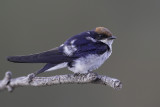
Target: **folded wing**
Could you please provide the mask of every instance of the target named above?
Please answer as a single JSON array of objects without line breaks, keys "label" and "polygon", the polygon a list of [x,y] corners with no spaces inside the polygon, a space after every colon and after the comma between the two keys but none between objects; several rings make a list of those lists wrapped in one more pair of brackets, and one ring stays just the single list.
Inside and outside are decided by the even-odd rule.
[{"label": "folded wing", "polygon": [[[76,50],[72,57],[84,57],[88,55],[94,55],[92,54],[100,55],[106,52],[106,51],[110,51],[110,50],[109,46],[101,42],[94,42],[88,41],[84,42],[84,41],[80,43],[76,43],[77,51]],[[76,42],[78,42],[77,40]]]},{"label": "folded wing", "polygon": [[69,57],[63,54],[63,52],[58,48],[56,48],[54,49],[40,53],[30,55],[24,56],[10,56],[6,59],[11,62],[22,63],[49,63],[56,64],[64,62],[69,62],[75,59],[75,57]]}]

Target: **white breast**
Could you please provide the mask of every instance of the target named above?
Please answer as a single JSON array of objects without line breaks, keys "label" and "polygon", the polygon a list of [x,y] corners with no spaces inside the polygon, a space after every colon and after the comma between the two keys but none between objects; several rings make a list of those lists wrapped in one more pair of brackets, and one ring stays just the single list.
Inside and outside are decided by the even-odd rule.
[{"label": "white breast", "polygon": [[98,68],[108,59],[112,52],[113,51],[109,51],[107,52],[106,52],[100,56],[98,55],[88,55],[88,56],[84,58],[85,57],[81,58],[80,58],[76,60],[75,61],[74,65],[73,66],[75,67],[69,68],[68,69],[75,73],[87,73],[94,70]]}]

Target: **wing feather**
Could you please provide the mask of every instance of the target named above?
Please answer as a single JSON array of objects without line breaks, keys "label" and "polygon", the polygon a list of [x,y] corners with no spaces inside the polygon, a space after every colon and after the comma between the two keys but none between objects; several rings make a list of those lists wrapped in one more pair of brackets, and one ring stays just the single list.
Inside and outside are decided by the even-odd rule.
[{"label": "wing feather", "polygon": [[69,57],[63,54],[63,52],[58,48],[57,48],[47,51],[41,53],[35,54],[24,56],[10,56],[6,59],[9,61],[19,63],[48,63],[57,64],[63,62],[68,62],[72,61],[75,57]]},{"label": "wing feather", "polygon": [[[95,54],[100,55],[106,52],[106,51],[110,51],[110,49],[108,45],[99,41],[95,40],[94,37],[90,36],[95,34],[92,34],[95,32],[91,31],[88,31],[91,33],[84,32],[73,37],[67,40],[64,45],[74,45],[77,49],[73,54],[71,57],[81,57],[85,56],[84,57],[90,54]],[[75,40],[75,41],[73,44],[72,41]],[[86,38],[91,38],[90,40]]]}]

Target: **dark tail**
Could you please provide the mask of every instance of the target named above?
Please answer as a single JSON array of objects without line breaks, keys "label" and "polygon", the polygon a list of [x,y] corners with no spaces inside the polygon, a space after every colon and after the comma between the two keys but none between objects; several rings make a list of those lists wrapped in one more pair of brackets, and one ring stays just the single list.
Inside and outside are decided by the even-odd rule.
[{"label": "dark tail", "polygon": [[58,64],[64,62],[69,62],[73,61],[76,57],[69,57],[63,54],[64,53],[59,50],[57,49],[59,48],[56,48],[54,49],[40,53],[28,55],[26,56],[10,56],[6,59],[11,62],[22,63],[47,63]]},{"label": "dark tail", "polygon": [[36,56],[34,55],[31,55],[27,56],[11,56],[7,57],[7,60],[11,62],[20,63],[39,63],[37,60]]}]

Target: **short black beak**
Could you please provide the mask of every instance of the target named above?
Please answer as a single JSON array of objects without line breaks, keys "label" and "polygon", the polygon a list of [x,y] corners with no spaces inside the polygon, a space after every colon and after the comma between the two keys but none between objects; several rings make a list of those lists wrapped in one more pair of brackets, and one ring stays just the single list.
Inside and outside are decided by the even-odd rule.
[{"label": "short black beak", "polygon": [[109,39],[116,39],[116,36],[110,36]]}]

